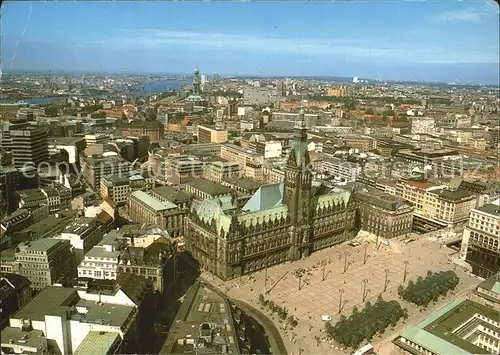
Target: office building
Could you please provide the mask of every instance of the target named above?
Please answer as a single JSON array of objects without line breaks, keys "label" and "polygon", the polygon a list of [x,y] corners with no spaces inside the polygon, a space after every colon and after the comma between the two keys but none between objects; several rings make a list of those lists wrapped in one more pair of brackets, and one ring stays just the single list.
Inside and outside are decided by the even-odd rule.
[{"label": "office building", "polygon": [[98,218],[86,217],[79,217],[74,219],[67,225],[65,227],[61,234],[55,237],[56,238],[70,241],[75,257],[75,262],[77,266],[83,258],[83,256],[93,248],[102,238],[105,232],[106,225],[99,223]]},{"label": "office building", "polygon": [[365,231],[378,237],[390,239],[408,235],[412,231],[413,215],[414,208],[409,202],[395,196],[383,192],[374,188],[366,187],[356,188],[355,194],[355,198],[358,209],[358,213],[361,230]]},{"label": "office building", "polygon": [[230,188],[206,179],[197,179],[189,182],[185,185],[184,189],[189,193],[200,199],[208,199],[218,197],[226,196],[230,196],[235,192]]},{"label": "office building", "polygon": [[354,182],[359,175],[361,174],[362,168],[360,164],[340,159],[330,155],[324,155],[320,162],[320,166],[318,170],[328,175],[343,179],[348,182]]},{"label": "office building", "polygon": [[178,208],[176,204],[166,200],[161,201],[147,193],[142,191],[135,191],[130,196],[128,203],[128,214],[132,221],[141,224],[158,227],[168,231],[169,235],[175,238],[183,235],[183,217],[184,213]]},{"label": "office building", "polygon": [[224,143],[228,141],[228,131],[202,125],[198,125],[198,143],[204,144],[209,143]]},{"label": "office building", "polygon": [[152,282],[155,291],[162,293],[166,292],[167,278],[167,272],[166,274],[167,263],[172,253],[174,246],[173,241],[168,237],[160,237],[146,247],[129,246],[120,252],[118,270],[119,274],[128,273],[136,275],[140,275],[148,279]]},{"label": "office building", "polygon": [[83,180],[86,183],[93,189],[100,189],[100,185],[102,177],[113,175],[124,177],[129,177],[131,173],[131,163],[116,154],[112,154],[106,153],[102,154],[88,155],[84,152],[80,156],[80,163]]},{"label": "office building", "polygon": [[469,218],[469,222],[464,231],[462,240],[460,256],[472,266],[473,273],[481,277],[486,278],[497,272],[500,268],[500,202],[498,200],[493,203],[472,209]]},{"label": "office building", "polygon": [[108,198],[114,202],[117,206],[126,204],[126,202],[131,191],[131,187],[130,178],[122,176],[112,175],[110,176],[104,177],[101,179],[100,190],[100,194],[102,199]]},{"label": "office building", "polygon": [[237,162],[225,161],[217,161],[212,163],[205,169],[205,178],[214,182],[219,183],[223,180],[227,178],[240,177],[242,173],[241,174],[240,166]]},{"label": "office building", "polygon": [[414,205],[415,209],[415,216],[426,218],[430,222],[435,221],[439,223],[444,227],[448,226],[452,226],[468,220],[470,211],[476,206],[476,196],[472,193],[466,190],[459,189],[455,190],[449,189],[444,186],[436,185],[423,181],[418,181],[410,180],[406,181],[400,180],[397,187],[397,194]]},{"label": "office building", "polygon": [[247,164],[262,165],[264,161],[264,156],[251,150],[242,148],[233,144],[224,144],[221,148],[221,158],[234,162],[238,163],[241,171],[245,171]]},{"label": "office building", "polygon": [[28,127],[20,129],[12,129],[9,131],[10,135],[11,143],[10,147],[13,155],[14,166],[17,168],[21,168],[24,166],[31,165],[38,166],[40,163],[48,161],[48,153],[47,130],[41,127]]},{"label": "office building", "polygon": [[356,149],[360,152],[368,152],[377,149],[377,141],[371,137],[356,135],[345,135],[341,137],[344,144],[347,148]]},{"label": "office building", "polygon": [[19,270],[19,274],[30,280],[33,289],[40,290],[55,283],[60,282],[72,276],[74,267],[75,267],[70,243],[68,240],[64,240],[45,238],[19,244],[15,253],[15,260],[20,265]]},{"label": "office building", "polygon": [[157,121],[146,121],[136,120],[131,122],[121,122],[117,123],[117,129],[125,136],[131,136],[135,137],[148,136],[151,143],[152,142],[159,142],[163,140],[164,132],[164,126],[161,122]]}]

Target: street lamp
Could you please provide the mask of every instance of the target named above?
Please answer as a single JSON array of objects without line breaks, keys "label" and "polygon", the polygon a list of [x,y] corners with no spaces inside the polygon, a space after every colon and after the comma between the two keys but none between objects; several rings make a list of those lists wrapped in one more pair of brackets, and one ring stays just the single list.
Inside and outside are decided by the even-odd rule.
[{"label": "street lamp", "polygon": [[367,249],[368,245],[366,243],[364,246],[364,252],[363,265],[365,265],[367,260]]},{"label": "street lamp", "polygon": [[322,281],[324,281],[326,277],[326,276],[325,272],[327,263],[326,260],[324,260],[321,262],[322,268]]},{"label": "street lamp", "polygon": [[339,301],[339,308],[338,313],[340,314],[342,310],[342,298],[344,291],[343,289],[339,289],[340,300]]},{"label": "street lamp", "polygon": [[385,269],[385,278],[384,289],[384,293],[387,289],[388,283],[389,283],[388,278],[389,269]]},{"label": "street lamp", "polygon": [[409,263],[406,259],[404,262],[405,265],[404,270],[403,284],[406,280],[407,274],[407,266]]},{"label": "street lamp", "polygon": [[367,295],[366,288],[368,281],[368,279],[364,279],[363,282],[363,294],[362,301],[364,302],[366,298]]},{"label": "street lamp", "polygon": [[298,278],[298,289],[300,292],[301,286],[301,280],[303,275],[305,271],[304,269],[300,268],[301,269],[297,269],[294,273],[294,276]]},{"label": "street lamp", "polygon": [[348,265],[347,262],[347,258],[349,255],[348,251],[347,253],[346,251],[344,254],[344,273],[346,273]]}]

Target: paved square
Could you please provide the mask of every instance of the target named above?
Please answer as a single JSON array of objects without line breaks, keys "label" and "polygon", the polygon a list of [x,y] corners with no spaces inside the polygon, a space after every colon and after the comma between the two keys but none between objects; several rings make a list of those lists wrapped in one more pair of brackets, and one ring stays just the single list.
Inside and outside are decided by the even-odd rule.
[{"label": "paved square", "polygon": [[[399,300],[403,308],[408,308],[410,316],[405,327],[415,319],[423,315],[414,306],[399,299],[397,295],[397,287],[403,283],[406,265],[406,282],[419,276],[425,277],[428,270],[437,271],[455,269],[460,279],[460,284],[455,293],[470,289],[480,281],[471,277],[462,269],[449,262],[450,255],[457,253],[427,239],[420,239],[408,244],[393,242],[389,246],[381,245],[377,251],[373,242],[354,247],[344,244],[319,251],[305,259],[268,268],[267,273],[268,278],[267,287],[269,292],[265,299],[274,301],[278,305],[285,306],[289,313],[298,318],[298,326],[293,330],[279,329],[290,354],[299,354],[301,348],[304,354],[338,354],[344,352],[325,341],[324,323],[321,319],[321,315],[330,315],[334,324],[338,320],[340,306],[344,315],[349,316],[354,305],[361,309],[366,301],[374,302],[380,293],[385,300]],[[265,270],[226,282],[208,275],[205,277],[227,292],[230,297],[243,300],[259,309],[258,295],[265,292]],[[301,268],[306,270],[301,280],[301,288],[299,291],[299,279],[294,275],[294,271]],[[385,341],[389,333],[389,328],[384,334],[384,338],[373,339],[374,343]],[[324,269],[326,277],[322,282],[323,272],[322,260],[326,260],[327,264]],[[275,316],[270,317],[280,329],[280,320]],[[451,295],[446,299],[440,298],[439,305],[450,300]],[[383,291],[387,276],[388,283],[386,292]],[[367,260],[364,265],[365,247]],[[344,274],[344,268],[347,263],[347,269]],[[267,310],[263,312],[270,316]]]}]

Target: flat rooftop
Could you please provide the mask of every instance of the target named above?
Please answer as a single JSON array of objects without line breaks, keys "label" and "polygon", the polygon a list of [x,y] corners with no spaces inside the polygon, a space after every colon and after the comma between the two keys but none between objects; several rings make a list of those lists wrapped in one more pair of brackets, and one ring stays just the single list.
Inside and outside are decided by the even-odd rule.
[{"label": "flat rooftop", "polygon": [[42,235],[49,232],[53,229],[58,229],[62,231],[67,223],[72,217],[70,216],[61,217],[57,217],[54,215],[49,215],[49,216],[30,226],[22,230],[20,233],[24,233],[28,234],[31,232],[38,236]]},{"label": "flat rooftop", "polygon": [[356,189],[355,195],[356,199],[364,201],[387,210],[395,211],[403,207],[407,207],[411,206],[411,203],[405,200],[394,195],[388,194],[381,191],[377,189],[366,186]]},{"label": "flat rooftop", "polygon": [[171,209],[177,208],[177,205],[167,201],[161,201],[142,191],[136,191],[131,194],[132,197],[136,198],[151,208],[156,211],[163,211]]},{"label": "flat rooftop", "polygon": [[[456,355],[475,354],[489,354],[489,352],[482,348],[477,346],[462,337],[474,330],[471,328],[462,334],[461,330],[466,328],[477,315],[487,318],[497,322],[500,316],[499,312],[480,304],[464,298],[458,298],[448,304],[440,310],[432,314],[416,326],[409,328],[400,336],[438,354],[452,354]],[[480,323],[498,334],[500,329],[486,322]],[[407,348],[404,344],[400,342],[398,337],[394,342],[398,345]]]},{"label": "flat rooftop", "polygon": [[76,303],[77,309],[83,308],[87,310],[85,314],[75,313],[71,316],[71,320],[77,320],[83,323],[99,324],[117,327],[122,327],[128,320],[134,310],[134,306],[130,306],[104,303],[100,304],[98,302],[81,299]]},{"label": "flat rooftop", "polygon": [[263,183],[257,181],[249,178],[243,177],[239,178],[227,178],[223,179],[223,181],[241,188],[247,190],[257,190],[261,185],[262,187]]},{"label": "flat rooftop", "polygon": [[39,330],[24,331],[20,328],[6,327],[1,332],[1,336],[2,348],[7,347],[13,348],[19,346],[27,347],[36,349],[42,345],[42,344],[47,342],[47,340],[43,334],[43,332]]},{"label": "flat rooftop", "polygon": [[460,189],[455,190],[443,189],[437,189],[432,191],[432,193],[439,195],[440,197],[445,199],[454,201],[458,201],[466,199],[472,199],[476,198],[474,194],[466,190]]},{"label": "flat rooftop", "polygon": [[189,186],[195,189],[212,196],[216,196],[226,194],[230,194],[234,190],[228,187],[218,184],[210,180],[204,179],[196,179],[186,183],[186,186]]},{"label": "flat rooftop", "polygon": [[500,206],[495,204],[487,204],[480,207],[475,208],[475,210],[489,214],[495,216],[497,219],[500,218]]},{"label": "flat rooftop", "polygon": [[59,315],[66,311],[72,305],[76,303],[79,297],[76,289],[54,286],[49,286],[41,291],[39,294],[26,305],[11,316],[11,318],[18,319],[28,319],[38,321],[44,321],[46,315]]},{"label": "flat rooftop", "polygon": [[185,203],[190,201],[190,194],[186,193],[185,191],[179,190],[170,186],[164,186],[160,187],[152,188],[152,192],[174,203]]},{"label": "flat rooftop", "polygon": [[37,239],[32,241],[26,242],[20,244],[19,247],[21,250],[40,251],[42,252],[47,251],[53,247],[60,243],[63,243],[64,241],[60,239],[50,238],[40,238],[42,239]]},{"label": "flat rooftop", "polygon": [[90,331],[84,339],[80,344],[74,353],[74,355],[86,355],[90,354],[95,355],[105,355],[110,354],[110,351],[113,347],[116,344],[120,341],[120,337],[119,333],[115,332],[106,332]]}]

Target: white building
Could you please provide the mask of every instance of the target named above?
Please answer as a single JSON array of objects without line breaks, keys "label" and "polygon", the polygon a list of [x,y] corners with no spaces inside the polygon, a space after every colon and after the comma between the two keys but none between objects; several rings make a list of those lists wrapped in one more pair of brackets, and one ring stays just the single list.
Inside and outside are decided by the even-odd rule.
[{"label": "white building", "polygon": [[320,172],[327,173],[336,177],[340,177],[348,182],[353,182],[361,174],[362,168],[360,164],[343,160],[332,156],[330,157],[326,157],[322,161],[321,165],[322,169]]},{"label": "white building", "polygon": [[101,242],[86,253],[83,259],[79,264],[77,268],[78,273],[78,277],[85,277],[97,279],[116,279],[118,272],[118,266],[120,259],[120,249],[124,241],[115,233],[111,232],[105,236]]},{"label": "white building", "polygon": [[60,235],[55,237],[58,239],[69,240],[71,245],[74,249],[76,265],[78,265],[83,258],[83,255],[89,251],[102,239],[104,233],[104,229],[103,225],[97,222],[96,218],[84,217],[74,219],[69,225],[68,224]]},{"label": "white building", "polygon": [[[50,286],[41,291],[32,301],[22,308],[11,317],[9,326],[2,331],[2,353],[5,348],[12,348],[12,345],[32,343],[36,349],[33,353],[44,353],[42,349],[46,349],[46,354],[80,354],[113,353],[119,349],[122,342],[128,340],[133,333],[136,322],[137,307],[133,304],[105,303],[102,298],[95,300],[88,300],[80,296],[77,290],[70,288],[54,286]],[[5,335],[15,335],[22,335],[20,339],[4,338]],[[30,349],[21,349],[28,352]],[[37,344],[33,343],[37,339]],[[39,336],[33,339],[35,335]]]},{"label": "white building", "polygon": [[434,118],[429,117],[425,117],[413,116],[411,119],[411,133],[414,134],[426,134],[431,135],[435,133],[435,122]]},{"label": "white building", "polygon": [[[259,142],[257,145],[257,152],[262,154],[264,155],[264,159],[275,158],[279,158],[282,154],[282,143],[278,141],[269,141],[265,142]],[[258,151],[262,148],[259,147],[259,143],[263,143],[263,151]]]}]

